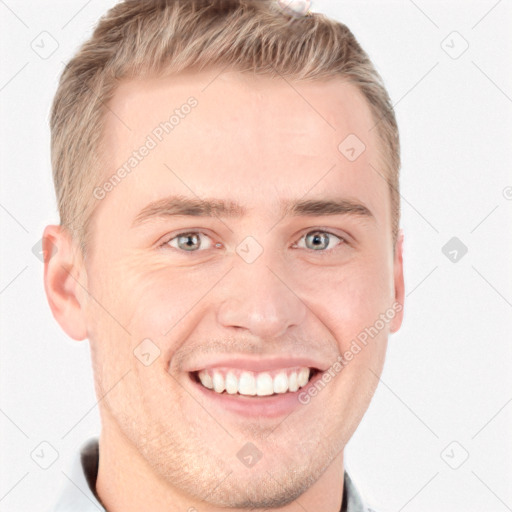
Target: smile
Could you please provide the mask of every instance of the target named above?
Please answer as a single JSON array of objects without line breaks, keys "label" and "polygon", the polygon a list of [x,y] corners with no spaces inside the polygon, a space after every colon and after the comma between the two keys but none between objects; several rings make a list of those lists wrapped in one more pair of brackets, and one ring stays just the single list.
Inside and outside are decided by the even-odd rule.
[{"label": "smile", "polygon": [[195,372],[195,378],[202,386],[219,394],[224,394],[250,396],[270,396],[276,394],[283,394],[289,392],[295,392],[307,384],[312,376],[318,371],[316,369],[305,367],[297,367],[261,372],[243,371],[236,368],[212,368]]}]

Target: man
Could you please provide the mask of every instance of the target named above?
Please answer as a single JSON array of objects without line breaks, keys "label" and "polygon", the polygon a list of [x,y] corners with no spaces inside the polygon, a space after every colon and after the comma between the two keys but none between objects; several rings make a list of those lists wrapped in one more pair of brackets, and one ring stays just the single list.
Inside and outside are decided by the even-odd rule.
[{"label": "man", "polygon": [[402,323],[404,291],[398,186],[399,142],[393,109],[378,74],[346,26],[320,15],[286,10],[280,2],[261,0],[126,0],[112,8],[63,72],[52,110],[52,160],[61,224],[44,229],[45,288],[54,317],[72,339],[90,341],[102,426],[99,440],[89,440],[76,460],[72,480],[54,510],[165,511],[254,510],[352,512],[367,510],[345,469],[343,451],[367,409],[383,368],[388,335],[397,331]]}]

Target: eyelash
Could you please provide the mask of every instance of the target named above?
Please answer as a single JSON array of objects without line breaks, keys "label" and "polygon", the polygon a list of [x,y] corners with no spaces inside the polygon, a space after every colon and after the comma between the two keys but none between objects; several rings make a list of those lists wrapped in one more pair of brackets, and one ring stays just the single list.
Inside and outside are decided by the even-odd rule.
[{"label": "eyelash", "polygon": [[[304,249],[308,252],[317,255],[323,255],[330,254],[334,251],[341,245],[347,245],[348,243],[347,239],[341,236],[324,229],[312,229],[303,234],[298,241],[294,243],[292,247],[295,248],[299,241],[309,234],[317,232],[318,233],[324,233],[339,239],[340,243],[335,248],[323,250],[317,250],[306,248]],[[187,253],[191,254],[203,252],[205,250],[188,251],[177,249],[169,245],[169,242],[183,235],[198,234],[206,236],[210,238],[208,234],[201,231],[192,231],[188,230],[177,233],[170,237],[166,237],[165,241],[159,245],[160,248],[164,249],[169,249],[187,254]],[[215,248],[215,245],[211,248]]]}]

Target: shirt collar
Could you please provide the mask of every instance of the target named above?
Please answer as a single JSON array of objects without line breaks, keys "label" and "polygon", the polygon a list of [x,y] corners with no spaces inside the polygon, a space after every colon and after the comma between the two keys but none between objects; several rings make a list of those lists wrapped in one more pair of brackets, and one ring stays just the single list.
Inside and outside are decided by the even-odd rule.
[{"label": "shirt collar", "polygon": [[97,495],[95,489],[99,458],[98,438],[94,437],[86,441],[81,447],[79,451],[74,457],[69,473],[64,473],[65,479],[64,486],[56,504],[49,512],[106,512]]},{"label": "shirt collar", "polygon": [[[96,494],[95,487],[98,469],[99,455],[98,438],[94,437],[86,441],[75,456],[69,473],[64,473],[66,479],[64,487],[55,506],[48,512],[107,512]],[[365,505],[353,482],[345,470],[344,477],[343,503],[340,512],[366,512],[371,511]]]}]

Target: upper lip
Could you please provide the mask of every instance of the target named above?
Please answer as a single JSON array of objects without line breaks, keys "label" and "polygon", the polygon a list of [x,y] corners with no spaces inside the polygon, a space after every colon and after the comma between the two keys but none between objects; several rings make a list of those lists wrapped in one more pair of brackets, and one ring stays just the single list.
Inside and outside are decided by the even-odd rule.
[{"label": "upper lip", "polygon": [[190,372],[195,372],[206,369],[219,368],[231,368],[257,372],[270,371],[274,370],[298,367],[307,367],[319,370],[324,371],[328,368],[325,364],[313,358],[303,357],[275,357],[271,358],[259,356],[248,357],[246,356],[235,357],[231,356],[227,357],[213,357],[211,356],[204,360],[196,362],[186,369]]}]

